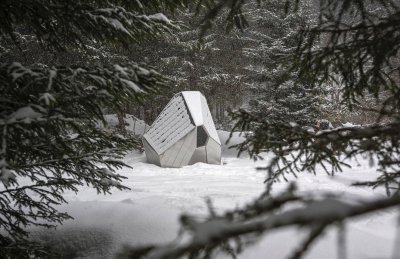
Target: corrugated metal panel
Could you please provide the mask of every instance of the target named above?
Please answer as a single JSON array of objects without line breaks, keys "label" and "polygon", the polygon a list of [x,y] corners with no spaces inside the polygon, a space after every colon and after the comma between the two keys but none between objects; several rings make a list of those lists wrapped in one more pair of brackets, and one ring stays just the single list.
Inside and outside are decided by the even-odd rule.
[{"label": "corrugated metal panel", "polygon": [[183,144],[179,153],[173,165],[175,167],[180,167],[184,166],[188,164],[196,148],[196,130],[191,131],[185,138],[184,144]]},{"label": "corrugated metal panel", "polygon": [[173,145],[180,139],[182,138],[188,133],[195,127],[191,121],[189,113],[184,102],[184,100],[181,94],[179,94],[174,96],[174,97],[167,105],[152,125],[148,132],[143,136],[154,149],[158,154],[162,154]]}]

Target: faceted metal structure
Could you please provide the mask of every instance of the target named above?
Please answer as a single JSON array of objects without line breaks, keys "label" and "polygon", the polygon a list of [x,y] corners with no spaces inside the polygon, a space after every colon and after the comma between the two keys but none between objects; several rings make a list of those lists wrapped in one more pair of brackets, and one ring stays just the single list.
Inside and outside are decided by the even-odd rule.
[{"label": "faceted metal structure", "polygon": [[210,113],[205,97],[199,91],[184,91],[175,95],[163,110],[151,126],[149,130],[143,135],[143,144],[148,162],[155,164],[162,167],[173,167],[178,168],[183,166],[201,162],[212,164],[221,164],[221,144]]}]

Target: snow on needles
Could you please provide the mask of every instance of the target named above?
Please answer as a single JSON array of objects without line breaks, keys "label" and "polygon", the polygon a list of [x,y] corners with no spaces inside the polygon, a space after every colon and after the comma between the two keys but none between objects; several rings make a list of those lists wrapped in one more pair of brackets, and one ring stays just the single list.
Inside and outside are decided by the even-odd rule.
[{"label": "snow on needles", "polygon": [[27,106],[25,107],[19,108],[18,110],[9,115],[8,119],[8,123],[11,123],[18,120],[22,120],[26,123],[30,123],[33,120],[38,119],[42,117],[42,114],[33,110],[31,106]]},{"label": "snow on needles", "polygon": [[171,22],[164,14],[160,13],[155,13],[157,14],[149,15],[148,18],[155,21],[157,21],[162,22],[166,24],[171,24]]},{"label": "snow on needles", "polygon": [[133,90],[134,92],[139,93],[144,92],[137,84],[132,81],[124,79],[120,79],[124,84],[126,86]]}]

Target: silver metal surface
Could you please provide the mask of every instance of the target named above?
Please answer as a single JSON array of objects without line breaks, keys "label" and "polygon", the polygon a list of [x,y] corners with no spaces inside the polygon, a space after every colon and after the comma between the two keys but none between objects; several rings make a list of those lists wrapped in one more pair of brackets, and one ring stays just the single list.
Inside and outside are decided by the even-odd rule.
[{"label": "silver metal surface", "polygon": [[[143,137],[143,144],[148,162],[164,167],[180,167],[200,162],[214,164],[221,164],[221,146],[219,138],[212,119],[211,114],[204,96],[199,91],[188,91],[176,94],[167,105],[157,118],[148,131]],[[196,142],[201,140],[201,144]]]}]

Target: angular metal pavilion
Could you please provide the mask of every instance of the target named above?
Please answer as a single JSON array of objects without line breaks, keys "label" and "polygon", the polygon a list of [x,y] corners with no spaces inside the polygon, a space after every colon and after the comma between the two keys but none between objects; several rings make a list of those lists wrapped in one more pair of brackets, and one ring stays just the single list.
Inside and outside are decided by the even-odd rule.
[{"label": "angular metal pavilion", "polygon": [[163,110],[151,126],[149,130],[143,136],[143,144],[148,162],[155,164],[162,167],[180,167],[200,162],[212,164],[221,164],[221,144],[209,109],[205,98],[199,91],[184,91],[175,95]]}]

